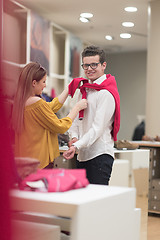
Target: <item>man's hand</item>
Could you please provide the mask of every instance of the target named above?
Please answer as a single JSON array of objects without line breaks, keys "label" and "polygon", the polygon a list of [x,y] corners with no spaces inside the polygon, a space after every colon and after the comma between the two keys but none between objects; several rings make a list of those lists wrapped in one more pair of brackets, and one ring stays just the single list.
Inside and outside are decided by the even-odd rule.
[{"label": "man's hand", "polygon": [[70,147],[70,148],[63,153],[63,157],[68,160],[73,158],[76,151],[76,148],[73,146]]},{"label": "man's hand", "polygon": [[75,137],[73,138],[72,139],[72,140],[68,142],[68,147],[71,147],[73,143],[74,143],[79,140]]}]

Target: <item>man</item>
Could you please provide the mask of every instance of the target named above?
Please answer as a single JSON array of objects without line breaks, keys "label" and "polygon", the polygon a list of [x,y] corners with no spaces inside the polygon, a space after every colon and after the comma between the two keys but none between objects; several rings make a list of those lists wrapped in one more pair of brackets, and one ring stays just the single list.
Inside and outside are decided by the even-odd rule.
[{"label": "man", "polygon": [[[68,144],[70,148],[62,155],[67,159],[72,159],[76,151],[78,151],[77,162],[77,168],[82,168],[86,169],[87,177],[90,183],[95,184],[101,184],[108,185],[112,170],[112,167],[114,159],[114,148],[113,150],[114,143],[117,139],[117,134],[119,130],[120,124],[120,101],[116,83],[114,77],[109,74],[103,74],[106,68],[105,55],[104,51],[98,47],[94,46],[89,46],[84,49],[82,53],[82,67],[86,76],[89,80],[90,84],[86,83],[85,82],[81,88],[81,94],[85,88],[85,90],[87,95],[88,107],[84,112],[84,116],[82,120],[76,119],[70,129],[70,133],[73,139]],[[79,96],[83,97],[83,94]],[[86,86],[86,88],[82,87]]]}]

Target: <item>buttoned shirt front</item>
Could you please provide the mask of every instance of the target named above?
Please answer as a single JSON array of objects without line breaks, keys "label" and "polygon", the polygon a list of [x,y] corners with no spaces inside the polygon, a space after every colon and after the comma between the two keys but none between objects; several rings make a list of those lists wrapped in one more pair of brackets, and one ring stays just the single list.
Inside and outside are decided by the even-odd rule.
[{"label": "buttoned shirt front", "polygon": [[[115,103],[114,97],[109,91],[105,89],[98,91],[94,89],[87,89],[87,95],[88,107],[84,111],[84,116],[83,120],[79,120],[78,117],[75,119],[69,131],[72,138],[75,137],[79,140],[74,144],[78,149],[78,155],[77,159],[80,161],[86,161],[91,159],[102,154],[108,154],[114,157],[114,152],[113,148],[114,142],[111,134],[113,121],[114,121]],[[106,78],[105,74],[93,82],[100,85]],[[79,98],[81,99],[81,94],[79,94]]]}]

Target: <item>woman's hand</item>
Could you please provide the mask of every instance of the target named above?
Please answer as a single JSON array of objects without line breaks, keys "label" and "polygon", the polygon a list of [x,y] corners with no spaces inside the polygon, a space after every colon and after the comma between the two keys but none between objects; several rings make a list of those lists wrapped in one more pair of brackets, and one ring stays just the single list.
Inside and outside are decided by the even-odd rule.
[{"label": "woman's hand", "polygon": [[75,107],[78,107],[79,111],[83,109],[86,109],[87,107],[87,100],[85,99],[83,99],[81,100],[75,104]]},{"label": "woman's hand", "polygon": [[87,108],[87,100],[85,99],[83,99],[81,100],[75,104],[75,105],[67,116],[68,118],[69,116],[72,120],[73,121],[79,112],[80,111]]}]

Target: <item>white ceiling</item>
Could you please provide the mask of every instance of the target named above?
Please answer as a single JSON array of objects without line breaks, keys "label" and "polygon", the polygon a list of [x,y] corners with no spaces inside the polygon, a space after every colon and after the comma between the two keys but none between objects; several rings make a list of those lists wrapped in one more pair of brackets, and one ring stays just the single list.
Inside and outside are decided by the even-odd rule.
[{"label": "white ceiling", "polygon": [[[97,0],[93,1],[79,0],[78,1],[74,0],[18,0],[16,1],[34,10],[42,16],[54,22],[54,23],[71,32],[75,35],[82,39],[84,43],[98,45],[111,52],[141,51],[146,50],[147,48],[147,37],[148,15],[148,0]],[[93,13],[93,17],[89,23],[83,23],[79,21],[79,15],[83,12],[89,12]],[[134,6],[138,8],[138,11],[133,13],[128,13],[124,11],[124,8],[128,6]],[[132,28],[126,28],[122,26],[122,21],[129,21],[134,22],[135,26]],[[131,33],[132,37],[129,39],[120,39],[120,33],[126,32]],[[108,41],[105,39],[105,35],[112,35],[115,39],[112,41]]]}]

